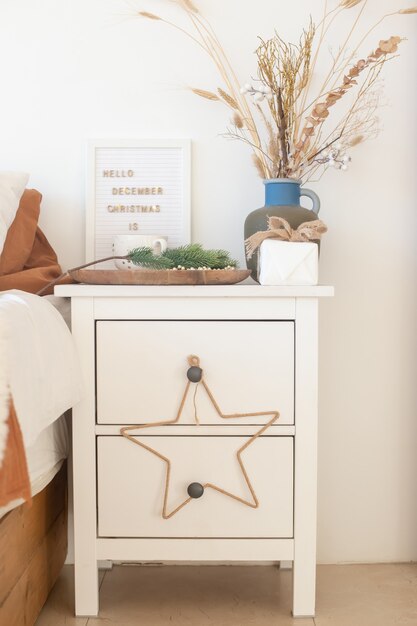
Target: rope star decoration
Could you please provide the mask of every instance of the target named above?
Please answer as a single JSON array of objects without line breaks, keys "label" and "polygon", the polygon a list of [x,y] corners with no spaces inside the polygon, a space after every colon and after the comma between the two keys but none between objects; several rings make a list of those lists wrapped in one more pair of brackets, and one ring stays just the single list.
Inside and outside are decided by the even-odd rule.
[{"label": "rope star decoration", "polygon": [[[170,519],[194,499],[203,495],[205,489],[212,489],[251,508],[258,508],[259,502],[241,457],[242,453],[271,426],[279,419],[279,411],[273,411],[226,414],[222,412],[205,380],[203,371],[200,367],[200,360],[198,356],[192,355],[187,358],[190,366],[187,372],[188,380],[175,418],[154,423],[135,425],[121,428],[120,432],[125,438],[160,458],[166,465],[165,485],[162,514],[163,519]],[[179,423],[191,387],[194,386],[194,409],[195,423],[199,424],[196,405],[196,395],[199,383],[202,385],[217,413],[223,419],[250,417],[272,416],[270,420],[265,424],[237,450],[236,457],[245,481],[251,495],[251,499],[247,500],[221,488],[220,486],[207,482],[202,485],[197,484],[201,489],[201,494],[188,497],[169,513],[167,509],[171,472],[171,463],[170,459],[138,439],[130,433],[137,430]]]}]

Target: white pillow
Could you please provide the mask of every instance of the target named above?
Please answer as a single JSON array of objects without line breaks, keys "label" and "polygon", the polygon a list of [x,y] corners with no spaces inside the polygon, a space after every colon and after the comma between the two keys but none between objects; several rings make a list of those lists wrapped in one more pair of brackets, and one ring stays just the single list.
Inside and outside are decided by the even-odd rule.
[{"label": "white pillow", "polygon": [[0,256],[3,250],[7,232],[15,217],[21,197],[26,187],[29,178],[29,174],[22,172],[0,172]]}]

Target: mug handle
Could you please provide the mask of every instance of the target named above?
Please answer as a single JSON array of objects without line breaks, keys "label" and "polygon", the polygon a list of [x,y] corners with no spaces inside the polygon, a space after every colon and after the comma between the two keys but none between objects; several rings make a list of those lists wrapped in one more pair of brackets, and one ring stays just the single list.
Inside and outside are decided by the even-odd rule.
[{"label": "mug handle", "polygon": [[307,197],[311,199],[313,203],[312,211],[316,213],[318,216],[320,209],[321,203],[319,198],[317,194],[313,191],[309,189],[302,188],[300,191],[300,197],[304,197],[303,196]]},{"label": "mug handle", "polygon": [[162,239],[155,239],[153,242],[153,249],[158,243],[160,247],[160,252],[161,254],[165,252],[167,248],[167,244],[166,240],[161,238]]}]

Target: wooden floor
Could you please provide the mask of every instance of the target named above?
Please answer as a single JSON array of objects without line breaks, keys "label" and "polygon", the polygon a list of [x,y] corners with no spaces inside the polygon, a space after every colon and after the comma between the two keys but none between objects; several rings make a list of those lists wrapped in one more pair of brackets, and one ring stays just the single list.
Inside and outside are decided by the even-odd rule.
[{"label": "wooden floor", "polygon": [[101,572],[100,614],[99,618],[73,618],[73,569],[66,565],[35,626],[112,626],[206,626],[286,626],[292,624],[304,626],[417,626],[417,564],[377,565],[318,566],[317,614],[315,619],[293,620],[290,615],[291,587],[291,572],[271,567],[192,567],[182,566],[160,567],[117,566],[106,572]]}]

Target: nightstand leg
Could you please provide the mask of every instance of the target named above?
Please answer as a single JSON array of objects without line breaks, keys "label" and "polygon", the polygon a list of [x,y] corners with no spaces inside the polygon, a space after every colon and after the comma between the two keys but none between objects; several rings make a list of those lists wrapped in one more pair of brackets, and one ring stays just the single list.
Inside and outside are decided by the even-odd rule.
[{"label": "nightstand leg", "polygon": [[[74,441],[74,542],[75,570],[75,615],[80,616],[97,616],[99,604],[98,595],[98,564],[96,554],[96,505],[95,482],[95,449],[93,440],[92,445],[86,447]],[[74,421],[74,438],[78,436],[79,427]],[[74,420],[77,420],[77,411],[74,411]],[[85,454],[85,451],[90,451],[90,454]]]},{"label": "nightstand leg", "polygon": [[97,616],[99,605],[99,584],[97,563],[79,563],[81,559],[77,559],[75,565],[75,614],[78,616]]},{"label": "nightstand leg", "polygon": [[75,614],[82,616],[97,616],[99,607],[98,594],[97,531],[96,492],[96,468],[94,371],[95,366],[94,359],[95,354],[93,302],[91,298],[77,298],[72,300],[72,331],[80,361],[86,392],[83,399],[73,409],[72,429],[73,439],[73,478],[74,500],[74,547],[75,569]]},{"label": "nightstand leg", "polygon": [[313,617],[315,613],[316,547],[317,483],[317,388],[318,312],[317,300],[300,298],[296,304],[296,404],[297,408],[296,419],[297,431],[294,442],[294,554],[293,577],[293,617]]},{"label": "nightstand leg", "polygon": [[293,575],[293,610],[292,612],[294,617],[315,617],[315,599],[316,589],[315,580],[316,570],[315,558],[312,560],[308,557],[304,559],[300,558],[294,560]]}]

